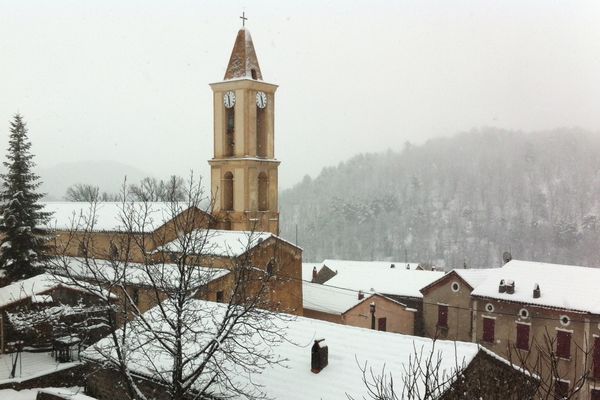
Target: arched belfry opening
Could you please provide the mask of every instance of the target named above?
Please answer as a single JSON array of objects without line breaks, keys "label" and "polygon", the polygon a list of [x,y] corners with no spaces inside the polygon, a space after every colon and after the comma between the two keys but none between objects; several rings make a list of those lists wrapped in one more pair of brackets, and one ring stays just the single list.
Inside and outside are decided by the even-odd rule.
[{"label": "arched belfry opening", "polygon": [[256,118],[257,152],[257,156],[263,158],[267,157],[267,142],[266,125],[266,121],[265,114],[266,116],[265,108],[261,108],[257,106],[256,109]]},{"label": "arched belfry opening", "polygon": [[269,207],[268,200],[268,178],[266,172],[261,172],[258,177],[258,207],[259,211],[268,211]]},{"label": "arched belfry opening", "polygon": [[232,172],[226,172],[223,177],[223,210],[228,211],[232,211],[234,208],[234,180]]},{"label": "arched belfry opening", "polygon": [[235,141],[234,139],[235,135],[235,106],[230,108],[225,108],[226,124],[226,129],[224,149],[225,149],[224,155],[229,157],[234,155]]}]

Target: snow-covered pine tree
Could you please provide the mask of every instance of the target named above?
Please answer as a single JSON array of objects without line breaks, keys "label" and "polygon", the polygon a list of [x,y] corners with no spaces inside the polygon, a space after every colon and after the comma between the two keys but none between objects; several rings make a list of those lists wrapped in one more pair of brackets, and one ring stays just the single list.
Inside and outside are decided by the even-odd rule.
[{"label": "snow-covered pine tree", "polygon": [[17,114],[11,123],[7,160],[3,163],[6,168],[6,173],[0,175],[3,180],[0,196],[1,201],[0,210],[0,272],[10,282],[34,276],[40,272],[48,250],[48,242],[43,230],[38,228],[48,220],[50,214],[43,211],[43,206],[38,202],[43,195],[36,191],[41,183],[38,176],[30,170],[36,165],[32,160],[33,156],[30,152],[31,143],[28,138],[26,125],[21,115]]}]

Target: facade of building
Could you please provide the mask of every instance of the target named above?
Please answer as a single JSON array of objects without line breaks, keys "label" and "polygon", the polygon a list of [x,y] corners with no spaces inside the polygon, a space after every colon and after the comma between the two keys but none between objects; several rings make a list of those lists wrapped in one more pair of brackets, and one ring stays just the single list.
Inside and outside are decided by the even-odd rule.
[{"label": "facade of building", "polygon": [[353,291],[316,283],[303,282],[303,298],[304,316],[308,317],[346,325],[410,335],[414,334],[416,311],[399,302],[379,294],[373,294],[366,296],[361,292],[357,293]]},{"label": "facade of building", "polygon": [[558,399],[567,396],[582,400],[600,400],[600,303],[597,299],[597,283],[600,279],[600,269],[515,260],[510,260],[503,267],[485,270],[454,270],[441,279],[422,289],[425,304],[423,313],[426,336],[472,341],[479,344],[517,365],[523,365],[528,370],[538,375]]}]

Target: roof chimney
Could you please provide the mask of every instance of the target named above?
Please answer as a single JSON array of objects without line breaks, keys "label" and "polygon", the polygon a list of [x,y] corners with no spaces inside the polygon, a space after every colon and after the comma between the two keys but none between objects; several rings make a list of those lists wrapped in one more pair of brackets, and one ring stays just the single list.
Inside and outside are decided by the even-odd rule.
[{"label": "roof chimney", "polygon": [[503,259],[503,264],[505,264],[511,261],[512,260],[512,256],[510,252],[506,251],[507,252],[504,252],[502,257]]},{"label": "roof chimney", "polygon": [[315,340],[311,350],[311,372],[318,373],[324,368],[328,365],[328,347],[325,342],[325,339],[318,339]]},{"label": "roof chimney", "polygon": [[393,268],[391,269],[395,268],[395,264],[393,262],[390,266],[390,268]]},{"label": "roof chimney", "polygon": [[316,282],[318,274],[318,272],[316,266],[313,267],[312,276],[312,282]]},{"label": "roof chimney", "polygon": [[507,294],[514,294],[515,288],[515,282],[512,280],[507,280],[505,284]]},{"label": "roof chimney", "polygon": [[359,289],[358,294],[358,300],[360,300],[364,299],[364,294],[361,289],[360,291]]},{"label": "roof chimney", "polygon": [[539,298],[541,297],[541,293],[540,289],[539,284],[535,283],[534,285],[533,294],[533,298]]},{"label": "roof chimney", "polygon": [[501,279],[499,285],[499,293],[505,293],[506,291],[505,280],[503,279]]}]

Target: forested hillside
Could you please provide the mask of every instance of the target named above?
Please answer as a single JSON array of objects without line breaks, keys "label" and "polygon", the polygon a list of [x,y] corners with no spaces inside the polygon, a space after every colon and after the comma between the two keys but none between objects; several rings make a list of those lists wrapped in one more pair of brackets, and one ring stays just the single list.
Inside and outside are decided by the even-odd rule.
[{"label": "forested hillside", "polygon": [[374,259],[393,259],[437,263],[452,267],[482,267],[500,265],[502,251],[510,250],[514,258],[594,266],[600,266],[600,135],[573,129],[539,133],[510,132],[493,129],[483,129],[445,138],[431,140],[420,146],[406,145],[402,151],[359,155],[334,167],[325,168],[314,181],[308,177],[281,195],[281,230],[284,237],[295,242],[297,229],[298,244],[303,247],[305,260],[321,260],[325,258]]}]

